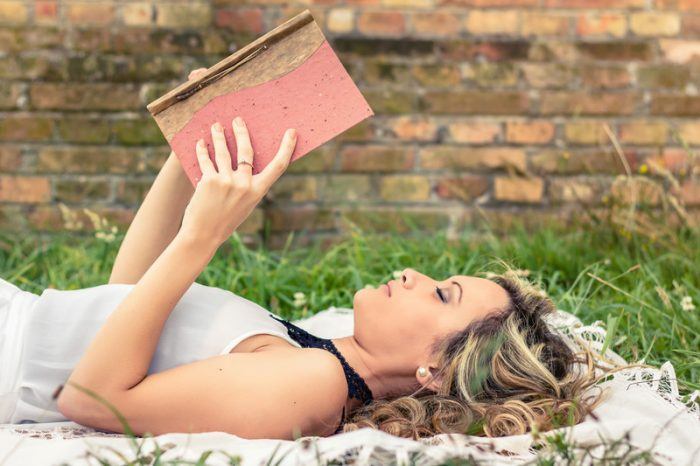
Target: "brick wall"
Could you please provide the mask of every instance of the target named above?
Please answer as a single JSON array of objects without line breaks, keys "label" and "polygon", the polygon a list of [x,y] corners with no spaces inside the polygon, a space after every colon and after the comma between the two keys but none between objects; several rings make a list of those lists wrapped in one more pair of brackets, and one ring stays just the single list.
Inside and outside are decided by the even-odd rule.
[{"label": "brick wall", "polygon": [[[0,229],[16,231],[63,229],[62,203],[77,213],[85,206],[120,225],[127,224],[169,150],[144,105],[183,80],[191,69],[210,65],[305,8],[309,8],[377,114],[290,167],[261,206],[241,229],[256,237],[267,223],[270,241],[278,244],[286,231],[307,229],[317,236],[332,237],[349,229],[348,219],[363,226],[408,228],[409,224],[458,232],[465,224],[482,222],[484,213],[494,225],[506,226],[519,217],[532,223],[581,215],[582,205],[604,207],[614,193],[625,195],[634,187],[655,186],[642,197],[657,204],[665,189],[678,196],[695,215],[700,205],[697,153],[700,137],[700,0],[344,0],[313,0],[297,4],[273,0],[151,1],[0,1]],[[633,179],[616,189],[615,179],[625,168],[602,128],[606,122],[619,138]],[[674,188],[656,167],[667,170],[681,182]]]}]

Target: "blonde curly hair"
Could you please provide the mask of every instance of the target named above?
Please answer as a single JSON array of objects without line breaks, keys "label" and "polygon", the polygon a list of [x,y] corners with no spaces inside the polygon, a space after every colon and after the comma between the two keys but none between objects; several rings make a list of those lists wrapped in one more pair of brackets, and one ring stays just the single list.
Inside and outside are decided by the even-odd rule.
[{"label": "blonde curly hair", "polygon": [[435,377],[441,384],[436,392],[423,386],[412,394],[389,399],[377,399],[348,413],[342,433],[365,427],[375,428],[397,436],[416,439],[443,433],[460,433],[492,437],[522,434],[532,430],[543,431],[565,425],[575,425],[601,402],[600,392],[592,394],[587,390],[601,378],[595,374],[595,368],[601,368],[590,348],[576,354],[560,336],[549,328],[543,317],[556,311],[555,305],[544,291],[524,279],[519,271],[509,268],[503,273],[486,275],[506,290],[510,298],[509,306],[482,319],[472,322],[465,328],[434,342],[431,351],[439,363]]}]

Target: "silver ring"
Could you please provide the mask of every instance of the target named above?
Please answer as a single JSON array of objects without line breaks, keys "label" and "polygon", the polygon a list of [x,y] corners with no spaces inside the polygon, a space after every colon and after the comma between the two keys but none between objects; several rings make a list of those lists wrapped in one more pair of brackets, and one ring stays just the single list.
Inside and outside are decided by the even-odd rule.
[{"label": "silver ring", "polygon": [[240,161],[239,163],[238,161],[238,166],[245,164],[247,164],[251,166],[251,170],[253,168],[253,164],[251,162],[245,161]]}]

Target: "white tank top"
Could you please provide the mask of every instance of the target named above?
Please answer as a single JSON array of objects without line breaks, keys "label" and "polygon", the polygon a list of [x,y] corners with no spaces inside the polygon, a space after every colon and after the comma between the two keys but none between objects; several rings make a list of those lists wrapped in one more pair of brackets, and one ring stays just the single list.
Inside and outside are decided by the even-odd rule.
[{"label": "white tank top", "polygon": [[[24,420],[39,422],[54,422],[67,420],[58,410],[52,396],[57,387],[65,383],[92,340],[107,318],[127,295],[134,285],[128,284],[109,284],[89,288],[69,291],[49,289],[44,291],[36,301],[27,320],[24,333],[24,349],[20,358],[20,374],[19,401],[10,422],[19,424]],[[269,316],[274,314],[257,304],[226,290],[194,283],[176,305],[165,324],[148,372],[150,374],[214,356],[228,353],[243,339],[256,334],[268,334],[281,337],[297,347],[302,346],[290,337],[285,326]]]}]

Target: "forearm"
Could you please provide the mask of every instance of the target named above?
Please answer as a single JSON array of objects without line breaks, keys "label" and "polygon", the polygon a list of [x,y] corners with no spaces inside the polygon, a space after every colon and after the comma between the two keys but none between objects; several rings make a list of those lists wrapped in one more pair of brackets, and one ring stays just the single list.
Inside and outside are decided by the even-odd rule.
[{"label": "forearm", "polygon": [[181,168],[175,154],[171,152],[139,209],[126,234],[114,263],[109,283],[136,283],[153,262],[173,239],[178,232],[184,211],[193,193],[194,189]]},{"label": "forearm", "polygon": [[74,387],[69,386],[71,381],[93,390],[105,397],[126,391],[139,383],[146,376],[165,323],[176,304],[210,260],[216,250],[216,245],[178,235],[155,261],[123,301],[108,318],[94,338],[73,371],[61,394],[61,398],[82,399],[83,395]]}]

